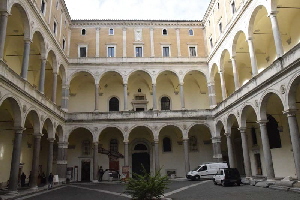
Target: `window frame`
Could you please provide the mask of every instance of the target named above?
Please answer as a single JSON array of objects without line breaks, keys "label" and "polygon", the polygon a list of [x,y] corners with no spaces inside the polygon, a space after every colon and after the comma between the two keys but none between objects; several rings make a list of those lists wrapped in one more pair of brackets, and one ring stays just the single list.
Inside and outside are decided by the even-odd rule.
[{"label": "window frame", "polygon": [[[84,44],[80,44],[82,45],[78,45],[78,58],[84,58],[88,57],[88,45]],[[80,48],[84,48],[85,46],[86,50],[86,56],[85,57],[81,57],[80,50]]]},{"label": "window frame", "polygon": [[65,50],[66,44],[65,36],[64,38],[63,36],[62,43],[62,49]]},{"label": "window frame", "polygon": [[[108,31],[108,35],[114,35],[114,29],[113,28],[109,28]],[[111,32],[112,29],[112,34]]]},{"label": "window frame", "polygon": [[[162,149],[163,153],[171,153],[172,151],[172,141],[170,137],[169,136],[165,136],[162,141],[162,147],[163,145]],[[170,150],[166,151],[165,148],[165,141],[163,140],[168,139],[170,143],[169,142],[170,148]]]},{"label": "window frame", "polygon": [[[189,57],[198,57],[197,46],[198,45],[188,45],[188,53]],[[195,50],[195,56],[191,56],[190,51],[191,48],[194,48]]]},{"label": "window frame", "polygon": [[221,35],[223,32],[223,25],[221,19],[218,24],[219,32]]},{"label": "window frame", "polygon": [[[163,95],[160,99],[160,108],[161,112],[162,110],[166,111],[171,110],[171,98],[169,96],[165,95]],[[169,99],[169,109],[162,109],[162,99],[165,97]]]},{"label": "window frame", "polygon": [[[170,45],[163,45],[161,46],[162,56],[163,58],[167,58],[171,57],[171,50]],[[164,48],[168,48],[170,50],[168,51],[169,55],[168,56],[164,56]]]},{"label": "window frame", "polygon": [[[189,144],[189,152],[198,152],[199,151],[198,144],[198,140],[196,136],[194,135],[189,137],[189,142],[188,140]],[[194,146],[191,145],[192,141],[191,139],[193,138],[196,140],[194,140],[196,144],[195,147],[197,148],[191,148]]]},{"label": "window frame", "polygon": [[[119,112],[120,110],[120,101],[118,97],[114,96],[113,96],[109,98],[108,105],[108,111],[111,112]],[[111,104],[111,100],[114,99],[114,98],[118,100],[118,110],[111,110],[111,106],[110,108]]]},{"label": "window frame", "polygon": [[53,32],[57,37],[58,28],[58,24],[56,20],[57,19],[54,19],[53,24]]},{"label": "window frame", "polygon": [[212,36],[211,38],[210,36],[209,39],[211,49],[214,47],[213,40]]},{"label": "window frame", "polygon": [[[194,30],[193,29],[189,29],[188,34],[189,32],[189,36],[194,36]],[[191,31],[193,32],[190,32]],[[191,35],[191,33],[192,33],[192,34]]]},{"label": "window frame", "polygon": [[[107,58],[113,58],[116,57],[116,45],[107,45],[106,50],[107,48]],[[111,56],[109,57],[109,48],[114,48],[114,56]]]},{"label": "window frame", "polygon": [[235,14],[236,12],[236,8],[235,1],[233,1],[235,0],[231,1],[230,6],[231,4],[231,8],[232,14]]},{"label": "window frame", "polygon": [[[82,28],[84,29],[81,29],[81,35],[84,36],[85,36],[87,32],[86,29]],[[83,33],[84,30],[84,35]]]},{"label": "window frame", "polygon": [[[134,45],[134,57],[141,58],[139,57],[144,57],[144,55],[143,46],[139,45]],[[141,55],[142,56],[137,56],[137,51],[136,50],[137,48],[141,48],[141,52],[142,50]]]},{"label": "window frame", "polygon": [[[163,36],[167,36],[168,35],[168,31],[165,27],[163,30],[162,28],[162,34]],[[164,32],[164,31],[166,31],[165,35]]]},{"label": "window frame", "polygon": [[[46,11],[47,7],[46,8],[47,4],[46,0],[41,0],[41,13],[45,16],[46,15]],[[43,6],[43,2],[44,4],[44,9]],[[42,8],[43,8],[43,9],[42,10]]]}]

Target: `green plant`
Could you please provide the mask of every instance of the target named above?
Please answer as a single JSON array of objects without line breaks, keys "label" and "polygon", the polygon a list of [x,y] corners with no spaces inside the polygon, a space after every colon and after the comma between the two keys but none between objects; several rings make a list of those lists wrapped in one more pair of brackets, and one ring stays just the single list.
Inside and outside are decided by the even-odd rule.
[{"label": "green plant", "polygon": [[126,187],[125,193],[132,195],[132,199],[143,200],[150,200],[154,198],[159,199],[163,196],[165,189],[168,189],[167,185],[169,184],[169,180],[167,176],[162,176],[160,173],[161,170],[158,171],[152,176],[147,172],[143,166],[142,167],[142,174],[138,174],[134,173],[133,176],[135,178],[130,178],[128,183]]}]

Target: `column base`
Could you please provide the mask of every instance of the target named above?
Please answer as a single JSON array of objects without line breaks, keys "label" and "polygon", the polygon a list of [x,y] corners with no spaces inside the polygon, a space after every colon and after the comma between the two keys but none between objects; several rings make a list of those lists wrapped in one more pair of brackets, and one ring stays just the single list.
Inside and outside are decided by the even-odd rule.
[{"label": "column base", "polygon": [[29,188],[31,189],[29,190],[36,191],[38,190],[38,186],[33,186],[35,187]]},{"label": "column base", "polygon": [[18,190],[14,191],[9,191],[7,194],[7,195],[12,196],[18,195],[19,194]]},{"label": "column base", "polygon": [[97,180],[92,180],[93,183],[99,183],[99,181]]}]

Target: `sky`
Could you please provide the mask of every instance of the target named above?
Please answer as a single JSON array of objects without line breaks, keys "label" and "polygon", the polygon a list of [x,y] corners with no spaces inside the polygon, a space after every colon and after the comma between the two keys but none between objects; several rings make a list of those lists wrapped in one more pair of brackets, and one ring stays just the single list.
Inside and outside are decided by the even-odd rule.
[{"label": "sky", "polygon": [[202,20],[206,10],[209,4],[210,0],[65,0],[70,14],[72,19],[147,19],[156,20],[160,19],[165,20]]}]

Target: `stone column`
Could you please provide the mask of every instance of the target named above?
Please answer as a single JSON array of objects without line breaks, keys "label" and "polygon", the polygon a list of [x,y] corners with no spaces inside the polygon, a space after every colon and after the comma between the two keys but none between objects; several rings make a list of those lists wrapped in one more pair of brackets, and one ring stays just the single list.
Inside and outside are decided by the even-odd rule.
[{"label": "stone column", "polygon": [[243,153],[244,165],[245,169],[246,177],[248,177],[248,178],[252,176],[251,168],[251,164],[249,154],[247,138],[246,132],[246,128],[244,127],[240,128],[239,129],[241,134],[242,144]]},{"label": "stone column", "polygon": [[255,51],[253,43],[253,40],[250,36],[247,41],[248,42],[249,50],[250,57],[252,70],[252,77],[256,76],[258,74],[257,61],[255,53]]},{"label": "stone column", "polygon": [[185,169],[186,175],[190,170],[189,155],[189,139],[187,138],[188,139],[183,139],[184,152],[185,162]]},{"label": "stone column", "polygon": [[31,189],[37,190],[38,188],[37,182],[38,178],[39,168],[39,160],[40,150],[41,136],[43,136],[39,133],[37,133],[33,135],[34,139],[33,151],[32,164],[32,176],[30,186]]},{"label": "stone column", "polygon": [[233,70],[234,80],[235,90],[238,90],[240,87],[239,76],[237,68],[236,61],[235,57],[232,57],[231,59]]},{"label": "stone column", "polygon": [[271,20],[272,29],[273,33],[274,40],[276,49],[277,57],[281,57],[284,53],[281,37],[278,23],[277,18],[276,16],[277,12],[271,12],[269,16]]},{"label": "stone column", "polygon": [[269,121],[263,120],[261,120],[256,123],[259,123],[260,127],[261,136],[262,142],[263,151],[265,162],[266,169],[267,173],[267,179],[270,180],[275,180],[275,176],[272,159],[272,155],[271,153],[269,141],[266,124]]},{"label": "stone column", "polygon": [[222,158],[221,145],[221,138],[220,136],[218,137],[213,137],[212,140],[213,150],[214,154],[213,155],[213,159],[217,162],[222,162]]},{"label": "stone column", "polygon": [[1,12],[0,17],[0,60],[3,60],[4,54],[4,49],[6,36],[6,32],[8,19],[8,12],[4,11],[6,12]]},{"label": "stone column", "polygon": [[95,84],[95,111],[99,111],[99,105],[98,107],[99,102],[98,102],[99,100],[99,96],[98,92],[99,84]]},{"label": "stone column", "polygon": [[127,106],[128,102],[127,103],[128,99],[127,101],[128,98],[127,93],[127,84],[123,84],[124,88],[124,111],[127,111],[128,110]]},{"label": "stone column", "polygon": [[21,150],[22,138],[22,134],[25,129],[21,128],[14,128],[15,130],[15,136],[13,142],[14,142],[13,147],[11,163],[10,177],[9,180],[9,191],[13,192],[17,192],[18,184],[18,176],[20,161]]},{"label": "stone column", "polygon": [[100,56],[100,52],[99,54],[100,50],[99,52],[100,46],[99,47],[100,43],[100,28],[96,28],[96,55],[94,56],[99,57]]},{"label": "stone column", "polygon": [[62,99],[61,108],[65,111],[67,112],[68,111],[68,107],[69,93],[69,85],[63,85],[62,88]]},{"label": "stone column", "polygon": [[126,58],[127,57],[126,46],[126,28],[123,28],[123,57]]},{"label": "stone column", "polygon": [[22,64],[21,77],[26,80],[27,80],[28,67],[30,55],[30,49],[31,41],[29,39],[25,39],[27,40],[24,40],[24,47],[23,60]]},{"label": "stone column", "polygon": [[215,88],[215,84],[212,80],[212,82],[209,82],[208,85],[209,97],[210,103],[210,107],[211,109],[217,106],[216,99]]},{"label": "stone column", "polygon": [[154,144],[155,156],[155,170],[156,172],[159,171],[160,167],[159,162],[159,141],[158,140],[154,140]]},{"label": "stone column", "polygon": [[45,75],[46,61],[47,61],[44,57],[43,59],[42,57],[41,62],[40,74],[39,81],[39,90],[43,95],[44,93],[45,77]]},{"label": "stone column", "polygon": [[94,145],[93,150],[94,150],[93,153],[93,182],[98,182],[98,142],[94,142],[93,145]]},{"label": "stone column", "polygon": [[299,129],[298,124],[296,116],[296,110],[288,110],[283,113],[287,114],[288,122],[290,133],[291,140],[293,152],[294,159],[296,171],[298,181],[300,181],[300,146]]},{"label": "stone column", "polygon": [[221,71],[219,73],[221,82],[222,96],[222,97],[224,101],[227,97],[227,93],[226,91],[225,80],[224,73]]},{"label": "stone column", "polygon": [[228,155],[229,159],[229,164],[230,168],[235,168],[236,166],[235,167],[234,157],[233,148],[231,138],[231,133],[225,133],[227,140]]},{"label": "stone column", "polygon": [[154,32],[153,34],[154,29],[152,28],[150,28],[150,43],[151,53],[151,57],[155,57],[154,44]]},{"label": "stone column", "polygon": [[129,157],[128,154],[129,156],[128,149],[129,143],[130,142],[126,141],[124,143],[124,166],[129,166]]},{"label": "stone column", "polygon": [[58,150],[57,167],[57,173],[59,177],[59,181],[61,182],[65,182],[66,181],[67,165],[67,155],[68,143],[66,142],[58,142]]},{"label": "stone column", "polygon": [[48,181],[47,177],[48,177],[51,172],[52,174],[53,158],[53,150],[54,138],[48,138],[49,144],[48,155],[47,170],[46,177],[47,183]]},{"label": "stone column", "polygon": [[180,83],[179,88],[180,86],[180,95],[181,105],[181,109],[184,110],[185,108],[184,92],[183,84],[184,83]]},{"label": "stone column", "polygon": [[152,84],[153,99],[153,110],[157,110],[157,106],[156,91],[156,84]]},{"label": "stone column", "polygon": [[177,49],[178,57],[181,57],[181,53],[180,38],[180,29],[178,28],[176,28],[176,33],[177,45]]},{"label": "stone column", "polygon": [[58,77],[57,73],[53,73],[53,83],[52,98],[52,102],[56,104],[56,100],[57,86],[57,75]]}]

